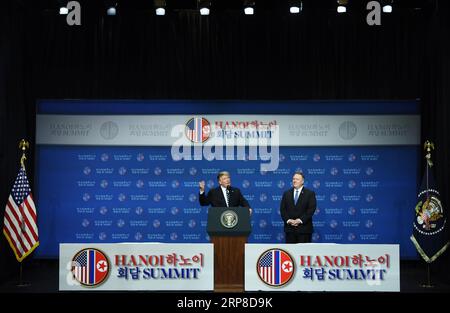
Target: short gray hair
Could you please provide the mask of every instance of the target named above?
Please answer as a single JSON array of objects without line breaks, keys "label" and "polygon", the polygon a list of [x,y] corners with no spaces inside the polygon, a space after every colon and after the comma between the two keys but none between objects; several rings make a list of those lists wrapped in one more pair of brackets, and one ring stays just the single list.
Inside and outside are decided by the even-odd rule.
[{"label": "short gray hair", "polygon": [[303,179],[305,179],[305,174],[304,176],[303,172],[299,171],[295,171],[297,172],[294,172],[293,176],[298,175],[302,176]]}]

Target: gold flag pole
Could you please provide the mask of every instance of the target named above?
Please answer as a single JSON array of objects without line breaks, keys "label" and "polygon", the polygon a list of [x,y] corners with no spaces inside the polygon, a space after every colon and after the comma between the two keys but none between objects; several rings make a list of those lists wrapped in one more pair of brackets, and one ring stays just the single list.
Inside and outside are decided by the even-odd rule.
[{"label": "gold flag pole", "polygon": [[[429,170],[433,165],[433,163],[431,157],[431,151],[434,150],[434,145],[432,141],[426,140],[424,144],[424,150],[426,151],[425,158],[427,162],[426,171],[426,196],[427,200],[429,198],[429,194],[428,189],[429,191],[429,179],[428,181],[429,175]],[[426,288],[433,288],[434,286],[431,282],[430,263],[427,262],[427,282],[422,284],[421,283],[421,287]]]},{"label": "gold flag pole", "polygon": [[[24,139],[22,139],[19,143],[19,149],[22,150],[22,155],[20,161],[20,165],[24,170],[25,168],[25,160],[27,159],[26,155],[26,151],[29,147],[29,142]],[[19,287],[27,287],[31,285],[32,284],[23,281],[23,265],[22,267],[23,262],[20,262],[19,277],[19,283],[16,285]],[[24,228],[24,221],[22,216],[21,225],[22,223],[22,228]]]}]

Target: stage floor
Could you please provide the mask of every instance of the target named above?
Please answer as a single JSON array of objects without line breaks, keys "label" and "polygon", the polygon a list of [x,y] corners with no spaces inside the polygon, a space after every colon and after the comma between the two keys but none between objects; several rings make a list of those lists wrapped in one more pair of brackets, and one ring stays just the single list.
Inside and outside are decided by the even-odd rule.
[{"label": "stage floor", "polygon": [[[0,283],[0,293],[58,293],[58,260],[32,260],[24,264],[23,271],[23,281],[31,284],[28,286],[17,286],[19,279],[19,271],[17,267],[17,277],[12,277],[8,281]],[[400,293],[435,293],[450,292],[450,282],[441,279],[432,274],[431,278],[434,288],[423,288],[419,284],[426,281],[426,268],[423,262],[416,261],[401,261],[400,268]]]}]

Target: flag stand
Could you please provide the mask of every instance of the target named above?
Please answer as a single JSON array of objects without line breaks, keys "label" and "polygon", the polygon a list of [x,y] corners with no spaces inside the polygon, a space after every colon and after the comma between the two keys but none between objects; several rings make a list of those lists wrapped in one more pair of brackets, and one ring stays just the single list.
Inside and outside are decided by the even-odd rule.
[{"label": "flag stand", "polygon": [[28,287],[31,286],[31,283],[27,282],[24,282],[23,279],[23,273],[22,262],[20,262],[19,279],[19,281],[17,285],[16,286],[20,288],[24,287]]},{"label": "flag stand", "polygon": [[427,265],[427,282],[419,285],[423,288],[432,288],[436,287],[431,283],[430,264],[428,262]]}]

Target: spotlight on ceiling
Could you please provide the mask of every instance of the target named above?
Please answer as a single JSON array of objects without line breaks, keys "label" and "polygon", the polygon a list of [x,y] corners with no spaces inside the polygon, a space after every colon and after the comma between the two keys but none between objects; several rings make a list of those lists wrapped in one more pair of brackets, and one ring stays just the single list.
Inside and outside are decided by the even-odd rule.
[{"label": "spotlight on ceiling", "polygon": [[337,0],[338,5],[337,8],[337,12],[340,13],[345,13],[347,10],[348,0]]},{"label": "spotlight on ceiling", "polygon": [[67,15],[68,13],[68,8],[66,7],[60,7],[59,12],[60,15]]},{"label": "spotlight on ceiling", "polygon": [[253,0],[244,0],[244,13],[247,15],[253,15],[254,13],[255,1]]},{"label": "spotlight on ceiling", "polygon": [[393,5],[392,7],[393,3],[393,0],[385,0],[383,3],[383,7],[382,9],[384,13],[392,13]]},{"label": "spotlight on ceiling", "polygon": [[165,15],[166,1],[164,0],[154,0],[154,2],[155,12],[157,16],[163,16]]},{"label": "spotlight on ceiling", "polygon": [[201,15],[208,15],[210,14],[210,10],[211,2],[210,0],[197,0],[197,5]]},{"label": "spotlight on ceiling", "polygon": [[107,8],[106,12],[108,16],[115,16],[117,12],[117,2],[115,1],[106,1],[106,8]]},{"label": "spotlight on ceiling", "polygon": [[303,5],[302,1],[298,0],[291,0],[289,1],[290,13],[294,14],[298,14],[302,11],[303,7]]}]

